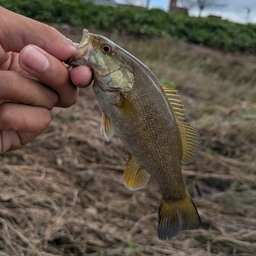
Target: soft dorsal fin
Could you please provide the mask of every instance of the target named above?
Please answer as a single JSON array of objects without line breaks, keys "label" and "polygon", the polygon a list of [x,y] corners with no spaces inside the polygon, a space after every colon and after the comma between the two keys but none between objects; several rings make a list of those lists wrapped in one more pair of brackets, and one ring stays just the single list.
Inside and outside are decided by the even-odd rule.
[{"label": "soft dorsal fin", "polygon": [[101,135],[105,135],[104,136],[108,142],[109,141],[110,141],[114,134],[115,133],[114,130],[111,120],[109,118],[105,113],[106,112],[102,112],[102,117],[100,131],[101,131]]},{"label": "soft dorsal fin", "polygon": [[127,188],[130,190],[138,190],[144,187],[147,183],[150,177],[150,174],[140,167],[140,165],[137,161],[132,158],[131,154],[128,154],[127,157],[127,162],[123,176],[123,182],[126,188]]},{"label": "soft dorsal fin", "polygon": [[201,143],[199,133],[186,122],[186,120],[184,110],[184,105],[182,105],[182,101],[179,94],[177,93],[178,91],[167,86],[161,86],[162,91],[164,96],[167,101],[171,111],[173,114],[178,125],[179,130],[180,132],[182,144],[182,155],[181,162],[184,163],[188,163],[192,161],[193,161],[197,154]]},{"label": "soft dorsal fin", "polygon": [[182,122],[180,126],[180,128],[182,143],[183,152],[181,162],[185,164],[190,162],[194,160],[198,153],[200,145],[201,145],[200,135],[199,134],[195,129],[185,122]]}]

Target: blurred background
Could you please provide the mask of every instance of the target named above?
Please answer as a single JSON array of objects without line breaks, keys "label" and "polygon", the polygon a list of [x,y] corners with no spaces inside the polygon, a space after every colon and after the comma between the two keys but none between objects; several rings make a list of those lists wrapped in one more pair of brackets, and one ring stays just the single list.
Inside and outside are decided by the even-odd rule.
[{"label": "blurred background", "polygon": [[140,191],[130,192],[122,185],[122,175],[126,161],[126,150],[116,136],[108,143],[100,134],[101,111],[91,87],[81,90],[78,103],[67,109],[55,108],[52,112],[52,121],[45,133],[23,148],[0,156],[0,256],[13,255],[178,255],[256,255],[256,123],[256,27],[254,23],[255,1],[222,0],[160,1],[100,1],[58,0],[12,1],[0,0],[0,5],[13,11],[53,26],[66,36],[76,42],[80,41],[83,28],[106,36],[133,54],[149,67],[162,83],[178,90],[183,100],[187,121],[200,132],[202,142],[201,149],[197,158],[192,164],[182,166],[182,170],[186,185],[197,207],[202,220],[201,228],[193,231],[184,231],[169,241],[160,241],[157,237],[157,215],[160,198],[159,186],[152,177],[148,185]]}]

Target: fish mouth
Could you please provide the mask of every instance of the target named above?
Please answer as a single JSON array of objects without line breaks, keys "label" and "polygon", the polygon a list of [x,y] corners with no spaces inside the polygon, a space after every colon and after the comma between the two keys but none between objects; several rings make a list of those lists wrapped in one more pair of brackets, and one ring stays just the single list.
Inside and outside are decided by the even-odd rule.
[{"label": "fish mouth", "polygon": [[72,66],[86,65],[88,60],[91,55],[93,50],[92,47],[91,43],[92,35],[87,29],[83,29],[83,35],[81,40],[76,50],[76,51],[65,63]]}]

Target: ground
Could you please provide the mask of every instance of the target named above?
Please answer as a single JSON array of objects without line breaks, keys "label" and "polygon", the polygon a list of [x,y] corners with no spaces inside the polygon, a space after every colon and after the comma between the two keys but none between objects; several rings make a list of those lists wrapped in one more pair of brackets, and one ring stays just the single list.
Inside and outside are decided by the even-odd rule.
[{"label": "ground", "polygon": [[[255,92],[254,88],[256,57],[223,53],[166,40],[150,39],[139,39],[123,36],[118,42],[140,58],[166,83],[172,83],[179,90],[185,105],[188,120],[201,134],[202,146],[196,161],[183,167],[183,174],[188,189],[197,207],[202,220],[201,228],[193,231],[184,231],[169,241],[160,241],[157,237],[157,215],[160,198],[159,188],[153,177],[145,188],[135,192],[127,190],[122,183],[122,174],[125,166],[126,150],[116,135],[109,143],[100,134],[101,111],[91,87],[80,91],[79,101],[69,109],[53,109],[52,114],[53,120],[48,128],[43,134],[23,148],[0,156],[0,256],[13,255],[136,255],[196,255],[256,255],[256,182],[255,149],[256,128],[255,121]],[[78,42],[82,28],[58,27],[60,31]],[[118,35],[107,35],[117,40]]]}]

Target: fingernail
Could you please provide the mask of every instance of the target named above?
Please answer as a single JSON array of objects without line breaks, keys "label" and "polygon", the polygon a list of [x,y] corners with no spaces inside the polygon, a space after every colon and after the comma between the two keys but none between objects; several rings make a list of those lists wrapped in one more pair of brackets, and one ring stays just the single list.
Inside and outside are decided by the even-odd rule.
[{"label": "fingernail", "polygon": [[69,38],[65,37],[67,41],[69,41],[72,45],[73,43],[73,41]]},{"label": "fingernail", "polygon": [[41,73],[47,70],[49,66],[49,62],[47,57],[41,52],[33,46],[27,46],[23,54],[23,64],[29,68],[39,73]]},{"label": "fingernail", "polygon": [[79,44],[74,42],[70,39],[66,37],[66,40],[72,44],[72,47],[73,45],[76,49],[79,45]]}]

